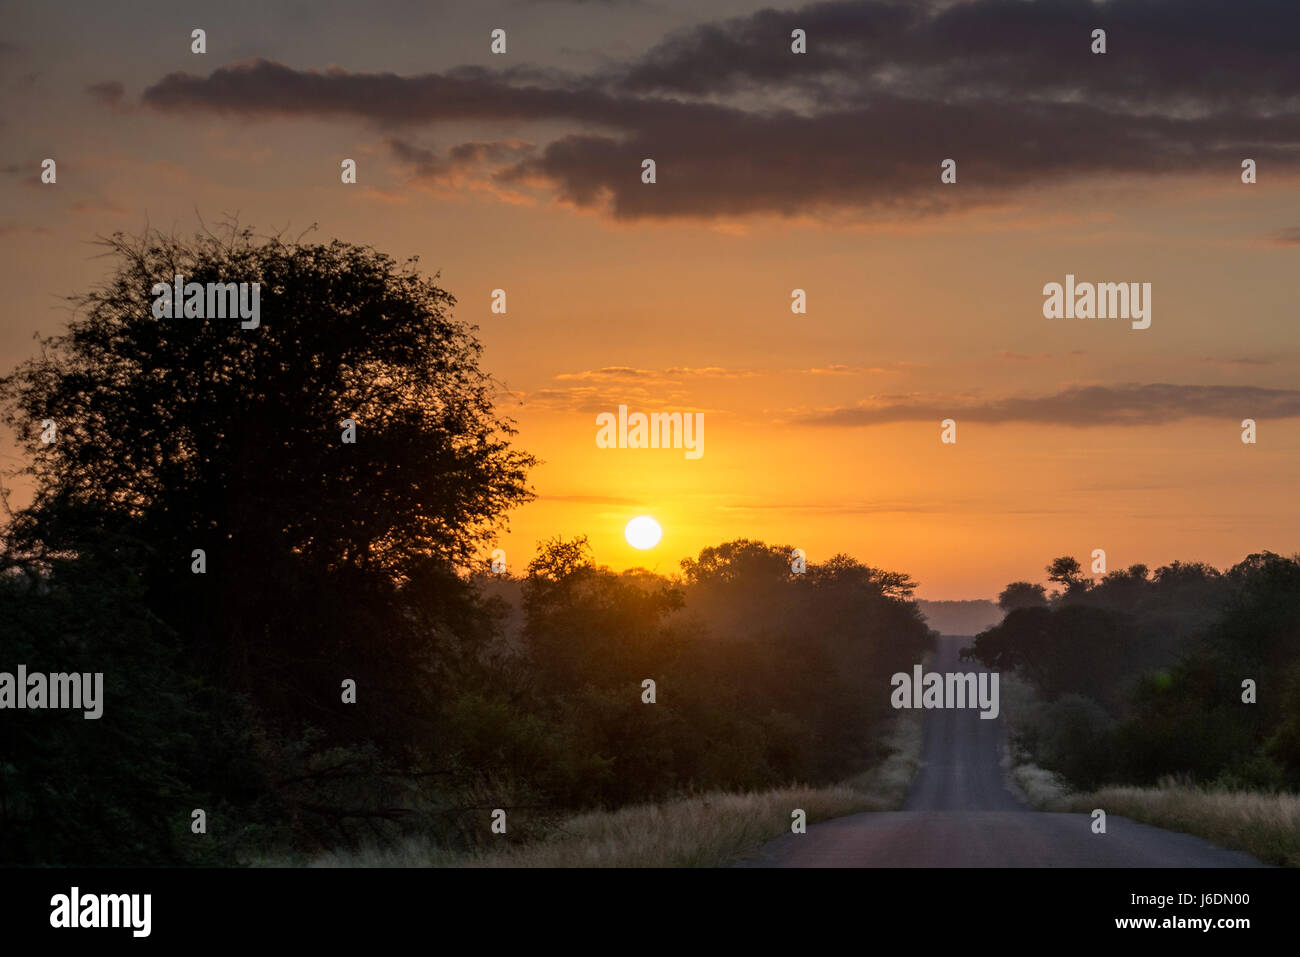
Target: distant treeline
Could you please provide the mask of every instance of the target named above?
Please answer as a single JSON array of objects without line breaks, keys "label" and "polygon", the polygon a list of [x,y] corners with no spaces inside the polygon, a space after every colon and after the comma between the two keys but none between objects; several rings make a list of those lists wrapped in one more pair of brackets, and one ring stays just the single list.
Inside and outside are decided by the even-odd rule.
[{"label": "distant treeline", "polygon": [[[701,789],[830,782],[876,761],[891,673],[914,664],[932,639],[915,606],[910,579],[838,558],[793,574],[789,549],[740,540],[704,550],[673,579],[597,567],[583,539],[546,541],[520,580],[469,574],[491,549],[509,511],[531,497],[526,476],[537,460],[513,447],[514,426],[494,409],[496,385],[478,365],[481,347],[471,327],[452,318],[453,297],[415,269],[364,245],[286,242],[234,227],[184,240],[156,233],[103,240],[117,272],[74,303],[71,326],[0,382],[4,421],[31,452],[26,477],[36,496],[0,526],[0,671],[104,673],[103,717],[85,721],[80,711],[0,711],[0,864],[83,865],[222,863],[414,835],[460,847],[486,837],[494,808],[508,811],[506,841],[528,836],[561,814]],[[260,282],[260,326],[152,317],[150,289],[179,275],[198,282]]]},{"label": "distant treeline", "polygon": [[1017,671],[1030,681],[1042,700],[1020,717],[1021,742],[1041,765],[1057,771],[1081,789],[1108,784],[1150,785],[1171,774],[1199,783],[1267,790],[1300,790],[1300,562],[1264,551],[1222,572],[1202,563],[1174,563],[1152,571],[1142,564],[1107,574],[1095,583],[1085,578],[1076,559],[1058,557],[1048,568],[1048,578],[1060,587],[1048,597],[1043,586],[1017,581],[999,598],[1007,618],[978,636],[974,646],[981,660],[992,667]]}]

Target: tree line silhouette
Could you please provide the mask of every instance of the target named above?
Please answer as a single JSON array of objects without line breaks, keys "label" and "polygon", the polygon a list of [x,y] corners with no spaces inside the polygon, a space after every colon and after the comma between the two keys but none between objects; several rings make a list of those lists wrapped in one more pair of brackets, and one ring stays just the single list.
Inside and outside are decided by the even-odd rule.
[{"label": "tree line silhouette", "polygon": [[1048,568],[1048,578],[1060,587],[1048,597],[1043,586],[1013,582],[999,597],[1007,617],[975,638],[974,650],[989,667],[1018,671],[1032,684],[1041,699],[1022,720],[1021,744],[1041,763],[1083,789],[1108,784],[1153,785],[1168,775],[1202,784],[1270,791],[1300,789],[1300,560],[1262,551],[1221,572],[1206,564],[1174,562],[1153,571],[1142,564],[1111,572],[1094,582],[1084,577],[1076,559],[1059,557]]}]

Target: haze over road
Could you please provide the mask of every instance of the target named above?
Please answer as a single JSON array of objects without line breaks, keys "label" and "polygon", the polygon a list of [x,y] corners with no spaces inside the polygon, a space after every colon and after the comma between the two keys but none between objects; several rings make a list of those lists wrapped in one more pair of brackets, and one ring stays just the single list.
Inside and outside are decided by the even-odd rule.
[{"label": "haze over road", "polygon": [[[857,814],[810,826],[804,835],[789,834],[765,846],[749,866],[802,867],[1262,867],[1251,855],[1220,849],[1199,838],[1144,825],[1107,814],[1107,834],[1092,834],[1090,815],[1034,812],[1008,788],[1002,761],[1006,733],[1002,719],[982,720],[977,709],[936,709],[925,712],[925,733],[920,766],[903,811]],[[941,637],[930,671],[963,672],[986,670],[958,660],[957,651],[969,639]]]}]

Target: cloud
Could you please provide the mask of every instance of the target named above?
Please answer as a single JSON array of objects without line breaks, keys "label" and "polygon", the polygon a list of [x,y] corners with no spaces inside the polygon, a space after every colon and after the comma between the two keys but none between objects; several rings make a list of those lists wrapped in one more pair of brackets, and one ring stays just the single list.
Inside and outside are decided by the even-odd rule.
[{"label": "cloud", "polygon": [[[18,179],[25,187],[41,189],[42,159],[33,159],[26,163],[11,163],[0,167],[0,174]],[[65,173],[69,167],[64,159],[58,159],[58,169],[60,173]]]},{"label": "cloud", "polygon": [[609,380],[622,381],[634,379],[643,379],[660,378],[661,374],[653,370],[641,369],[630,367],[615,366],[572,373],[563,373],[555,375],[555,379],[563,381],[580,381]]},{"label": "cloud", "polygon": [[622,405],[651,407],[665,410],[684,401],[681,391],[667,391],[659,388],[649,389],[624,385],[617,388],[578,387],[566,389],[544,389],[518,395],[520,405],[562,412],[593,414],[611,411]]},{"label": "cloud", "polygon": [[410,166],[414,175],[418,177],[434,177],[441,176],[449,170],[449,165],[432,150],[415,146],[405,141],[390,137],[386,142],[392,154],[397,160]]},{"label": "cloud", "polygon": [[527,392],[510,392],[510,396],[520,404],[557,411],[588,414],[611,411],[621,404],[670,411],[674,408],[695,411],[709,411],[691,398],[690,386],[703,382],[739,379],[762,375],[760,371],[717,367],[678,367],[656,370],[622,366],[611,366],[571,373],[560,373],[553,378],[563,386]]},{"label": "cloud", "polygon": [[1295,245],[1300,245],[1300,226],[1280,229],[1271,234],[1267,237],[1269,241],[1276,245],[1288,246]]},{"label": "cloud", "polygon": [[45,227],[41,226],[34,227],[21,223],[6,221],[0,223],[0,237],[15,236],[19,236],[27,234],[34,235],[39,235],[48,234],[49,230]]},{"label": "cloud", "polygon": [[93,198],[74,202],[67,208],[70,212],[81,214],[105,214],[121,216],[125,216],[131,213],[129,209],[103,198]]},{"label": "cloud", "polygon": [[[768,10],[677,31],[636,59],[581,76],[522,66],[499,69],[463,67],[422,75],[301,70],[263,59],[221,67],[206,77],[172,72],[144,91],[141,102],[153,110],[191,115],[203,111],[257,117],[352,118],[393,130],[461,121],[540,124],[550,141],[522,149],[487,136],[438,154],[395,137],[389,146],[416,180],[442,185],[457,168],[474,167],[468,183],[512,199],[529,189],[621,219],[726,219],[748,215],[815,216],[831,221],[901,220],[1004,204],[1018,189],[1090,177],[1197,173],[1227,176],[1247,154],[1282,171],[1300,170],[1300,64],[1290,39],[1300,30],[1300,5],[1284,0],[1145,0],[925,3],[896,0],[833,0],[786,11]],[[939,162],[957,159],[959,188],[939,185]],[[1109,53],[1092,55],[1089,34],[1100,23],[1108,30]],[[807,30],[809,53],[790,53],[790,30]],[[642,184],[639,173],[644,158],[657,160],[657,183]]]},{"label": "cloud", "polygon": [[[1288,0],[1048,0],[1030,3],[991,0],[945,3],[904,0],[834,0],[787,11],[767,10],[678,32],[652,49],[623,75],[623,88],[699,94],[769,86],[775,79],[824,101],[879,91],[925,100],[1063,102],[1085,100],[1113,112],[1201,114],[1239,107],[1262,112],[1278,107],[1294,112],[1300,79],[1292,38],[1300,29],[1300,7]],[[806,30],[809,54],[790,55],[788,38],[794,26]],[[1108,30],[1108,53],[1091,53],[1091,31],[1099,26]]]},{"label": "cloud", "polygon": [[104,81],[87,86],[85,91],[101,105],[118,108],[125,94],[125,89],[122,83],[118,81]]},{"label": "cloud", "polygon": [[613,366],[573,373],[562,373],[555,376],[556,381],[640,381],[644,383],[677,383],[686,378],[705,379],[728,379],[747,378],[763,374],[755,370],[714,367],[673,367],[661,370],[654,370],[620,366]]},{"label": "cloud", "polygon": [[870,366],[852,366],[841,364],[831,364],[821,367],[816,367],[800,370],[803,374],[823,376],[847,376],[877,374],[897,374],[919,366],[920,364],[907,361],[892,361]]},{"label": "cloud", "polygon": [[842,502],[808,503],[804,502],[783,502],[779,503],[720,505],[716,507],[721,511],[753,513],[782,512],[805,514],[877,514],[900,513],[937,513],[955,511],[953,502],[938,503],[893,501],[867,502],[866,503]]},{"label": "cloud", "polygon": [[1003,350],[997,353],[997,358],[1018,362],[1031,362],[1052,360],[1057,357],[1049,353],[1031,354],[1020,353],[1009,350]]},{"label": "cloud", "polygon": [[536,74],[523,70],[492,71],[478,67],[460,67],[443,74],[405,76],[389,73],[353,73],[334,66],[325,71],[298,70],[261,58],[217,69],[206,78],[182,72],[170,73],[142,93],[142,104],[162,112],[202,111],[264,117],[299,116],[328,117],[350,116],[390,124],[413,124],[455,120],[508,120],[585,119],[622,125],[628,118],[619,119],[622,101],[598,90],[529,84],[516,81]]},{"label": "cloud", "polygon": [[1104,426],[1145,426],[1198,417],[1275,419],[1300,417],[1300,391],[1246,386],[1146,384],[1110,386],[1092,385],[1066,388],[1053,395],[988,399],[954,395],[879,396],[851,407],[823,410],[795,420],[807,425],[852,427],[911,421],[940,421],[946,418],[983,423],[1024,423],[1079,427]]},{"label": "cloud", "polygon": [[639,504],[640,500],[632,498],[606,495],[584,494],[568,494],[566,495],[538,495],[538,501],[566,502],[582,504],[627,506]]},{"label": "cloud", "polygon": [[385,140],[393,157],[407,167],[413,183],[424,188],[443,191],[470,191],[487,192],[509,202],[530,202],[526,194],[504,187],[492,174],[492,169],[508,162],[514,162],[531,154],[535,148],[533,144],[521,140],[469,141],[455,145],[442,154],[396,137]]},{"label": "cloud", "polygon": [[1226,358],[1222,357],[1198,357],[1195,361],[1205,364],[1231,368],[1253,368],[1277,365],[1277,360],[1257,357]]},{"label": "cloud", "polygon": [[681,378],[686,377],[708,379],[729,379],[748,378],[764,374],[757,370],[716,367],[671,367],[664,370],[666,376]]}]

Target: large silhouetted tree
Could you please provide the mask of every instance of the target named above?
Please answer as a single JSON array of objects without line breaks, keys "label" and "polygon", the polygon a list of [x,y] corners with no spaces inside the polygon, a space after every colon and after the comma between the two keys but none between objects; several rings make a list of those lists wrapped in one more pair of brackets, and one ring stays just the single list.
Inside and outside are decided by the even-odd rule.
[{"label": "large silhouetted tree", "polygon": [[[457,575],[501,527],[506,510],[527,498],[526,471],[535,460],[511,447],[512,425],[496,414],[473,328],[451,317],[453,298],[415,268],[371,248],[342,242],[314,243],[257,237],[245,227],[181,239],[150,232],[136,238],[117,233],[103,242],[114,268],[102,285],[72,299],[76,310],[66,332],[41,343],[41,353],[0,382],[6,421],[33,450],[28,475],[36,496],[6,529],[7,551],[38,568],[68,555],[121,561],[138,583],[142,600],[211,694],[210,711],[237,700],[251,702],[260,742],[323,732],[322,744],[359,745],[391,762],[429,754],[438,719],[438,693],[450,670],[465,667],[488,626],[472,590]],[[260,325],[245,329],[238,318],[154,318],[155,286],[178,277],[193,283],[259,283]],[[341,702],[342,680],[357,681],[359,707]],[[355,442],[344,442],[345,419],[354,426]],[[206,570],[196,574],[196,550],[203,550]]]}]

